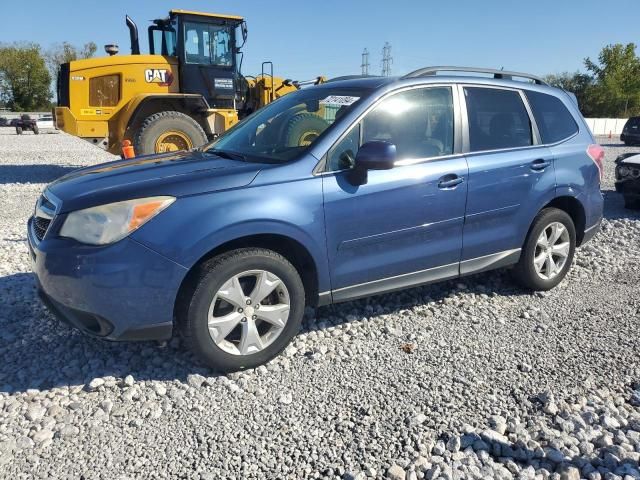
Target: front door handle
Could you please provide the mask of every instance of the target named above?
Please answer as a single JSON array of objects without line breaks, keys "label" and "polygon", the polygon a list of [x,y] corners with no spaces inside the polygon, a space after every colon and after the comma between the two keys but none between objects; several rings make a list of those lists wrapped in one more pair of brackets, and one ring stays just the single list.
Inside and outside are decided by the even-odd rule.
[{"label": "front door handle", "polygon": [[460,184],[464,181],[464,178],[459,176],[455,174],[450,174],[448,175],[442,176],[438,184],[438,188],[443,189],[448,189],[453,188]]},{"label": "front door handle", "polygon": [[551,162],[547,161],[543,159],[537,159],[532,162],[530,166],[531,169],[537,171],[542,171],[544,170],[551,165]]}]

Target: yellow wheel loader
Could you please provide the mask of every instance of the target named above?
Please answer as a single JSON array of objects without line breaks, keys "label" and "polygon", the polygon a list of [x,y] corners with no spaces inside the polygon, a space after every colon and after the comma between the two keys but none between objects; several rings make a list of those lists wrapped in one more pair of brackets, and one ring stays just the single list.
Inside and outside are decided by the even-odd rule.
[{"label": "yellow wheel loader", "polygon": [[[126,16],[131,42],[131,55],[118,55],[117,45],[105,45],[107,57],[73,61],[61,65],[57,80],[58,104],[54,111],[57,128],[86,140],[115,154],[119,154],[123,140],[131,140],[137,155],[175,151],[199,146],[221,134],[244,117],[272,101],[299,88],[306,83],[321,83],[326,80],[321,76],[309,82],[300,82],[274,77],[272,62],[263,62],[261,74],[254,77],[241,75],[242,48],[247,38],[246,22],[239,16],[172,10],[167,18],[154,20],[148,28],[149,54],[140,54],[138,27],[130,17]],[[307,142],[315,134],[313,128],[301,132],[300,142]]]}]

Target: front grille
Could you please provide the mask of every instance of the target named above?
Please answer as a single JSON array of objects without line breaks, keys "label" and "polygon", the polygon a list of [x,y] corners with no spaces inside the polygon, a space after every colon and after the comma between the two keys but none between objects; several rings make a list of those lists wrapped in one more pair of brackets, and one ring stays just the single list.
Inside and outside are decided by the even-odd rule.
[{"label": "front grille", "polygon": [[51,222],[50,219],[34,216],[32,222],[34,233],[38,241],[42,241],[47,230]]},{"label": "front grille", "polygon": [[51,193],[44,192],[37,201],[35,208],[34,214],[31,219],[31,227],[32,233],[38,243],[43,240],[50,225],[56,214],[58,206],[47,196],[51,197]]}]

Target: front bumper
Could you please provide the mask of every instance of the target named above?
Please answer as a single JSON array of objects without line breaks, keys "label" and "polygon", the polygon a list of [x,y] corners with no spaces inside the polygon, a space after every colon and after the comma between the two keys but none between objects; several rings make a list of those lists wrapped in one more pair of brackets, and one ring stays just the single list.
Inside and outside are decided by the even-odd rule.
[{"label": "front bumper", "polygon": [[628,133],[622,133],[620,136],[620,140],[624,142],[632,143],[636,143],[640,144],[640,133],[630,133],[626,132]]},{"label": "front bumper", "polygon": [[33,235],[31,225],[32,220],[29,220],[28,239],[32,268],[36,276],[39,294],[45,305],[58,317],[90,335],[111,340],[161,340],[171,338],[173,330],[175,300],[182,281],[187,273],[186,269],[130,238],[126,238],[111,245],[98,247],[85,245],[70,239],[45,237],[40,243]]},{"label": "front bumper", "polygon": [[640,179],[629,179],[619,180],[615,182],[615,186],[616,192],[621,193],[625,197],[636,200],[640,198]]}]

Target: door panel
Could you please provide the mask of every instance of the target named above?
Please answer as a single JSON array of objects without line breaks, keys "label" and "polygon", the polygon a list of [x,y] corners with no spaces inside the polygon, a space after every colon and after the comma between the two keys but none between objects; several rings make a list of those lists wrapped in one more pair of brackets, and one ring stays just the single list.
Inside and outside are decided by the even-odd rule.
[{"label": "door panel", "polygon": [[[446,277],[457,276],[461,252],[468,170],[466,160],[461,154],[460,116],[454,113],[459,111],[451,86],[433,86],[406,89],[389,95],[380,101],[361,121],[354,125],[327,154],[327,168],[341,170],[323,175],[323,187],[327,244],[332,280],[333,299],[340,300]],[[394,169],[381,171],[369,170],[367,184],[354,186],[348,181],[348,175],[361,144],[370,141],[384,141],[396,145],[398,160]]]},{"label": "door panel", "polygon": [[235,61],[233,50],[235,43],[234,27],[230,25],[219,25],[197,21],[184,21],[182,28],[182,60],[180,68],[180,84],[182,93],[201,94],[206,98],[210,106],[214,108],[233,108],[235,95]]},{"label": "door panel", "polygon": [[537,160],[552,161],[551,151],[545,147],[536,147],[528,149],[489,153],[470,154],[467,158],[469,167],[468,199],[464,231],[464,244],[462,260],[467,260],[508,250],[522,247],[524,234],[541,198],[555,189],[555,174],[551,164],[540,170],[535,169]]},{"label": "door panel", "polygon": [[[337,289],[445,265],[453,265],[456,275],[462,247],[462,234],[466,196],[467,165],[464,158],[458,157],[407,165],[384,171],[370,171],[368,183],[355,188],[347,180],[347,171],[323,176],[328,253],[332,274],[332,289]],[[456,175],[463,179],[463,183],[442,189],[437,185],[448,175]]]},{"label": "door panel", "polygon": [[552,152],[546,147],[539,145],[539,134],[521,92],[514,89],[472,86],[465,86],[462,90],[467,121],[466,149],[469,169],[468,195],[465,221],[462,262],[521,248],[531,222],[544,201],[554,192],[556,183]]}]

